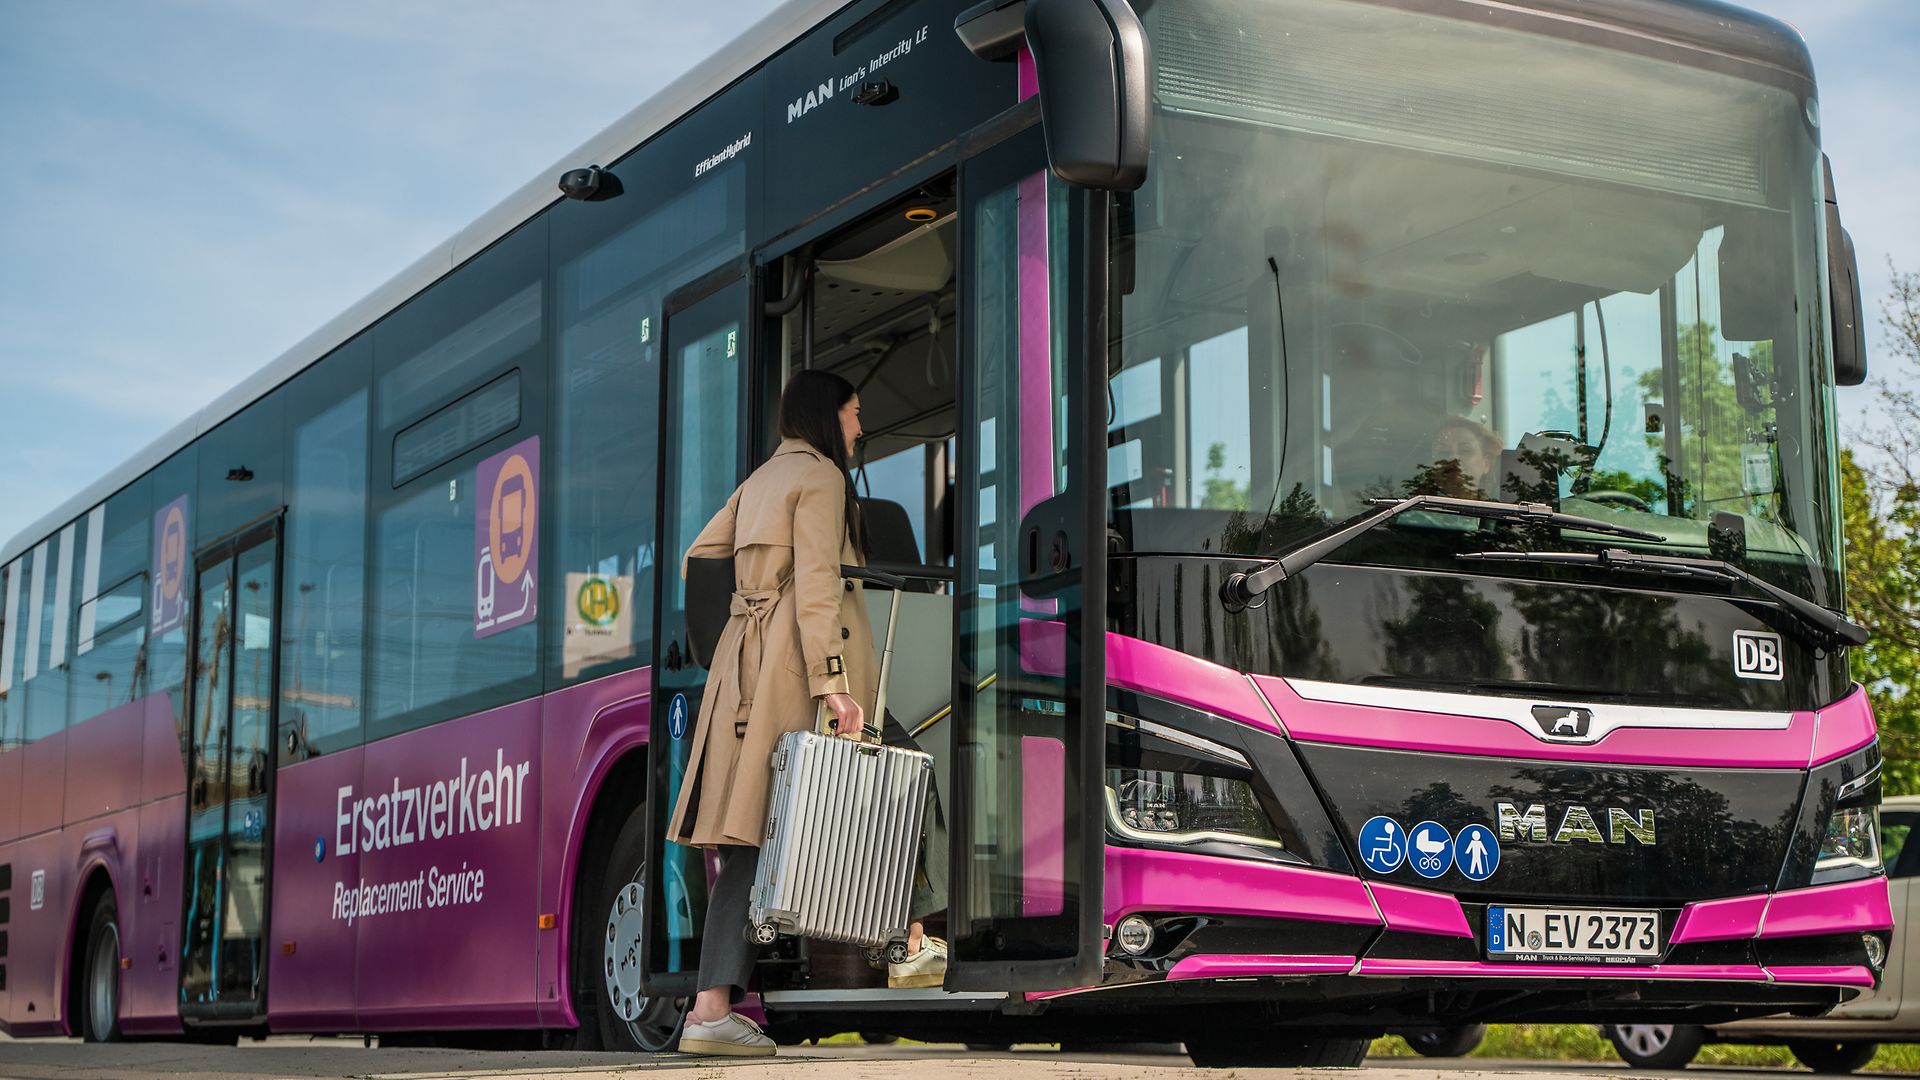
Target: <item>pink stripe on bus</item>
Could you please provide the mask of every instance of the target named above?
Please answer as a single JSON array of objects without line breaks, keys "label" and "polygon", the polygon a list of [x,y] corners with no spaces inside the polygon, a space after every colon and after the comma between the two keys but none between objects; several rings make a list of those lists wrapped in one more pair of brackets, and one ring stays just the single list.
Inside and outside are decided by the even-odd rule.
[{"label": "pink stripe on bus", "polygon": [[1377,925],[1381,922],[1364,884],[1357,877],[1325,871],[1168,851],[1107,847],[1105,853],[1105,894],[1106,922],[1116,925],[1123,916],[1140,910],[1256,916]]},{"label": "pink stripe on bus", "polygon": [[1373,976],[1422,976],[1540,978],[1586,978],[1616,980],[1722,980],[1767,982],[1767,972],[1757,965],[1700,965],[1674,964],[1639,966],[1596,964],[1561,964],[1420,959],[1370,958],[1361,959],[1358,974]]},{"label": "pink stripe on bus", "polygon": [[1535,738],[1520,726],[1503,719],[1319,701],[1298,697],[1283,679],[1256,674],[1252,680],[1268,697],[1286,728],[1297,741],[1440,753],[1613,764],[1690,765],[1708,767],[1805,768],[1816,721],[1812,712],[1795,712],[1788,727],[1775,730],[1730,730],[1662,728],[1620,728],[1593,744],[1551,743]]},{"label": "pink stripe on bus", "polygon": [[1201,955],[1188,956],[1177,962],[1166,976],[1167,982],[1187,979],[1332,974],[1345,974],[1353,968],[1356,957],[1341,955]]},{"label": "pink stripe on bus", "polygon": [[1770,966],[1766,969],[1775,981],[1785,983],[1853,986],[1870,988],[1874,986],[1874,975],[1864,966],[1840,965],[1810,965],[1806,966]]},{"label": "pink stripe on bus", "polygon": [[1858,881],[1783,891],[1774,894],[1765,913],[1758,936],[1767,939],[1855,931],[1890,929],[1893,925],[1887,879],[1878,876]]},{"label": "pink stripe on bus", "polygon": [[1064,912],[1065,888],[1064,814],[1066,761],[1064,744],[1060,739],[1038,736],[1024,736],[1020,739],[1022,859],[1022,917],[1056,916]]},{"label": "pink stripe on bus", "polygon": [[1024,43],[1019,47],[1017,56],[1018,76],[1018,100],[1024,101],[1038,94],[1037,69],[1030,47]]},{"label": "pink stripe on bus", "polygon": [[1392,930],[1470,938],[1473,934],[1459,901],[1451,895],[1428,890],[1376,882],[1366,884],[1385,919],[1387,927]]},{"label": "pink stripe on bus", "polygon": [[1810,764],[1817,765],[1836,759],[1866,746],[1877,738],[1877,730],[1870,703],[1863,688],[1856,685],[1848,696],[1818,712]]},{"label": "pink stripe on bus", "polygon": [[1109,632],[1106,641],[1107,679],[1111,685],[1156,696],[1279,734],[1286,734],[1269,707],[1243,673],[1160,645]]},{"label": "pink stripe on bus", "polygon": [[1671,944],[1751,938],[1758,934],[1762,916],[1768,904],[1769,895],[1762,893],[1749,896],[1690,903],[1684,907],[1674,925],[1670,939]]},{"label": "pink stripe on bus", "polygon": [[[1055,434],[1053,426],[1053,381],[1047,173],[1038,171],[1017,181],[1017,243],[1018,327],[1019,505],[1023,516],[1055,493]],[[1024,552],[1003,552],[1000,559],[1009,564],[1018,564],[1026,557]]]}]

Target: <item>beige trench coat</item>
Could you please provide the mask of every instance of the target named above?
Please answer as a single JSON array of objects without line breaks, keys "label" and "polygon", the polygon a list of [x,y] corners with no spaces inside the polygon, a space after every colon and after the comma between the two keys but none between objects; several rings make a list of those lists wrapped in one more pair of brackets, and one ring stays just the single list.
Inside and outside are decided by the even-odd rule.
[{"label": "beige trench coat", "polygon": [[802,440],[788,439],[733,494],[696,538],[686,557],[735,557],[736,588],[698,715],[686,776],[666,835],[677,843],[705,847],[728,844],[759,847],[765,831],[773,748],[783,734],[812,728],[816,719],[816,699],[831,692],[852,694],[875,724],[876,654],[861,582],[843,578],[839,567],[862,562],[846,534],[844,474],[825,456]]}]

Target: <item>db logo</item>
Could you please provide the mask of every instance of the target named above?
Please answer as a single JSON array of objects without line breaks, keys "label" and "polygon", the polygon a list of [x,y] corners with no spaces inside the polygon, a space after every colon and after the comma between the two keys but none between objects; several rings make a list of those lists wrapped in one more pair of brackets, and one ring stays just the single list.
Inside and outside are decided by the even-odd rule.
[{"label": "db logo", "polygon": [[1781,653],[1782,638],[1774,633],[1741,630],[1733,633],[1736,677],[1757,680],[1780,681],[1784,678]]}]

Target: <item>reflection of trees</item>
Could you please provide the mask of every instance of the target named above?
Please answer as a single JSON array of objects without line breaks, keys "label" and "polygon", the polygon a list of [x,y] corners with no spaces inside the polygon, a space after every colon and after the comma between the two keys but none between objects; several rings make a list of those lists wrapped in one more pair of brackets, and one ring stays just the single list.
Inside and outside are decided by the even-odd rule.
[{"label": "reflection of trees", "polygon": [[1383,621],[1380,632],[1385,640],[1384,661],[1390,674],[1411,678],[1451,680],[1467,673],[1482,679],[1505,680],[1510,672],[1497,629],[1501,614],[1498,605],[1479,594],[1475,583],[1463,578],[1408,577],[1404,586],[1411,603],[1405,617]]},{"label": "reflection of trees", "polygon": [[1216,442],[1209,446],[1206,467],[1208,475],[1203,479],[1203,492],[1200,502],[1201,508],[1243,511],[1248,508],[1249,494],[1247,487],[1235,484],[1230,478],[1224,475],[1225,465],[1225,443]]},{"label": "reflection of trees", "polygon": [[1525,681],[1572,688],[1662,687],[1671,698],[1696,698],[1720,703],[1745,699],[1728,663],[1715,663],[1713,650],[1699,631],[1682,626],[1672,599],[1660,595],[1590,587],[1538,585],[1510,590],[1512,608],[1524,622],[1519,653]]},{"label": "reflection of trees", "polygon": [[[1709,504],[1730,504],[1733,509],[1745,510],[1749,499],[1778,498],[1770,491],[1754,497],[1746,491],[1743,460],[1744,445],[1770,442],[1776,416],[1772,400],[1749,386],[1744,406],[1740,376],[1733,362],[1722,360],[1717,346],[1722,340],[1715,325],[1700,320],[1679,330],[1676,339],[1676,372],[1677,400],[1667,400],[1667,372],[1661,369],[1645,371],[1638,378],[1643,399],[1664,403],[1665,425],[1677,425],[1677,431],[1648,432],[1645,437],[1649,447],[1661,456],[1662,469],[1677,497],[1676,512],[1689,517],[1704,517]],[[1773,343],[1760,341],[1751,347],[1746,358],[1745,380],[1756,385],[1772,382]],[[1677,435],[1680,449],[1678,469],[1666,454],[1669,435]]]},{"label": "reflection of trees", "polygon": [[[1671,896],[1682,884],[1694,888],[1711,883],[1741,890],[1770,883],[1781,856],[1794,805],[1791,773],[1760,773],[1724,781],[1746,787],[1744,801],[1766,803],[1766,810],[1736,809],[1733,798],[1683,772],[1632,769],[1602,770],[1545,764],[1514,769],[1511,782],[1491,785],[1488,798],[1521,806],[1537,803],[1547,806],[1549,835],[1560,826],[1560,817],[1568,805],[1596,809],[1595,821],[1607,831],[1604,807],[1653,808],[1657,820],[1655,844],[1643,845],[1628,837],[1623,845],[1508,843],[1504,851],[1510,856],[1531,855],[1530,884],[1561,892],[1622,895],[1626,891]],[[1630,856],[1624,859],[1552,858],[1548,853],[1569,855],[1603,848]],[[1630,884],[1602,878],[1628,868],[1637,879]],[[1788,816],[1769,821],[1760,816],[1784,802]]]}]

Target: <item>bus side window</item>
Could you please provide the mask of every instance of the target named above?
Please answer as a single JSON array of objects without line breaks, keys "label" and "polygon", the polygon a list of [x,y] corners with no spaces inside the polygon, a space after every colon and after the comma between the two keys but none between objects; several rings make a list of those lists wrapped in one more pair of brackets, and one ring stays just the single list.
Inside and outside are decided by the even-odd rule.
[{"label": "bus side window", "polygon": [[363,340],[336,351],[296,383],[290,396],[289,506],[284,531],[284,577],[280,667],[283,764],[357,744],[362,734],[361,680],[365,632],[366,526],[368,499],[369,348]]}]

